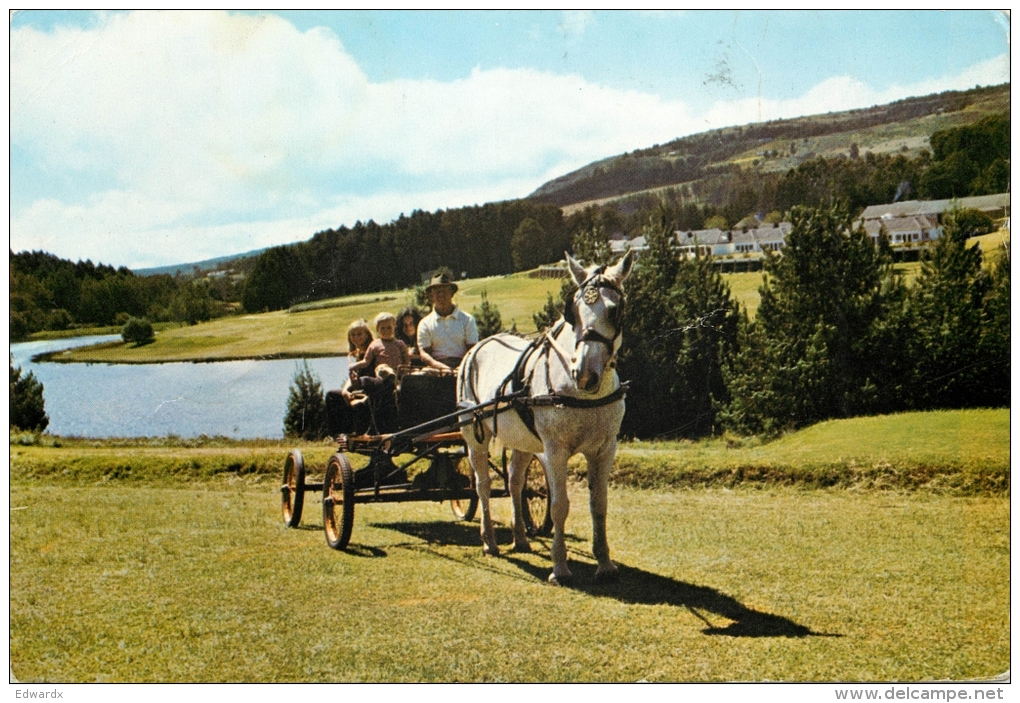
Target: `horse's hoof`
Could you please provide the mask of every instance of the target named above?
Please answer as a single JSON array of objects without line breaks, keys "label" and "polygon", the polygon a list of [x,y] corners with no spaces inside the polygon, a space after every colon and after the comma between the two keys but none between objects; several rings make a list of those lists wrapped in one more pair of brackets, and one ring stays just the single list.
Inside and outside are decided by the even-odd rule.
[{"label": "horse's hoof", "polygon": [[594,577],[594,584],[605,584],[616,583],[619,578],[619,573],[617,569],[611,569],[613,570],[597,571]]},{"label": "horse's hoof", "polygon": [[499,547],[494,546],[483,545],[483,553],[488,556],[498,557],[500,553]]},{"label": "horse's hoof", "polygon": [[570,574],[559,576],[552,572],[548,578],[549,583],[555,586],[570,587],[573,583],[573,576]]},{"label": "horse's hoof", "polygon": [[512,550],[515,553],[530,553],[533,551],[529,542],[519,543],[515,542],[513,545]]}]

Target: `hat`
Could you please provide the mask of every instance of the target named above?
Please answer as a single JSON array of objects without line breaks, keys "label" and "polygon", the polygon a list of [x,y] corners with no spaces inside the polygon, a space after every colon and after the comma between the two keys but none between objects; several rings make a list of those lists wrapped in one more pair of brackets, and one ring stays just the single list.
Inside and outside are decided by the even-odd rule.
[{"label": "hat", "polygon": [[450,287],[454,293],[458,291],[458,286],[452,280],[448,273],[441,273],[432,277],[429,284],[425,289],[426,293],[437,287]]}]

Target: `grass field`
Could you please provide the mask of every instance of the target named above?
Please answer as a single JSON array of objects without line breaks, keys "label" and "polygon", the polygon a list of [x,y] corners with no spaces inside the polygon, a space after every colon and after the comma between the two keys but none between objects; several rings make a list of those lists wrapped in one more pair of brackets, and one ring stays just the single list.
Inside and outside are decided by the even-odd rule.
[{"label": "grass field", "polygon": [[[282,526],[277,485],[288,442],[211,439],[86,440],[12,435],[10,500],[11,666],[19,681],[120,681],[906,681],[985,678],[1010,668],[1009,410],[909,414],[824,423],[766,444],[734,439],[695,443],[623,443],[610,490],[609,538],[623,577],[616,584],[595,586],[582,463],[576,463],[567,538],[575,589],[547,586],[550,541],[537,538],[533,554],[486,558],[481,552],[476,523],[458,523],[444,504],[357,505],[351,546],[345,554],[326,548],[317,493],[309,493],[300,530]],[[509,544],[509,502],[493,501],[498,538]],[[332,444],[301,444],[309,467],[324,465]]]},{"label": "grass field", "polygon": [[[76,489],[18,484],[11,491],[11,667],[20,681],[718,681],[722,680],[851,681],[961,679],[996,676],[1009,668],[1009,505],[1006,497],[953,498],[924,495],[814,491],[610,491],[609,535],[622,578],[614,585],[594,586],[586,495],[575,487],[568,536],[569,557],[579,586],[572,590],[547,586],[549,540],[536,540],[534,554],[483,558],[475,524],[455,522],[445,505],[417,504],[359,506],[350,550],[341,554],[326,547],[312,495],[302,530],[283,528],[273,487],[203,490],[114,485]],[[495,501],[498,537],[508,544],[507,501]]]},{"label": "grass field", "polygon": [[[836,487],[862,489],[921,489],[957,495],[999,494],[1010,490],[1009,409],[914,413],[824,422],[765,444],[752,439],[724,438],[696,442],[622,442],[611,479],[614,484],[639,488],[760,486]],[[84,486],[116,482],[175,488],[185,483],[219,481],[223,486],[248,485],[277,479],[287,450],[293,445],[302,450],[308,464],[323,466],[336,447],[328,440],[316,443],[281,440],[238,441],[220,438],[96,440],[13,434],[11,440],[11,476],[19,482]],[[576,478],[584,478],[584,459],[577,457],[570,464]]]},{"label": "grass field", "polygon": [[[80,348],[56,355],[52,360],[61,362],[150,363],[177,361],[210,361],[249,358],[297,358],[346,354],[346,328],[353,319],[364,318],[370,320],[378,313],[384,311],[396,313],[411,302],[410,290],[337,299],[337,307],[317,306],[297,312],[279,311],[259,314],[220,318],[201,324],[166,330],[158,334],[154,343],[138,347],[117,342],[105,345]],[[531,316],[544,306],[548,292],[558,296],[561,283],[558,279],[529,278],[525,273],[511,276],[462,281],[455,302],[467,312],[480,305],[482,292],[499,308],[504,325],[509,328],[514,322],[521,334],[535,330]]]}]

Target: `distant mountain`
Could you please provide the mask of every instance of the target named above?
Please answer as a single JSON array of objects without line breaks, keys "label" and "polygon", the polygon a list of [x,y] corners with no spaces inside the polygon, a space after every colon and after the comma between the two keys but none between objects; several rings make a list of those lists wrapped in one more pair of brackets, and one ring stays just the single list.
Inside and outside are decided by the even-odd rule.
[{"label": "distant mountain", "polygon": [[163,274],[175,275],[179,274],[193,274],[196,269],[200,272],[204,272],[214,270],[233,261],[255,257],[267,248],[262,248],[243,253],[209,259],[197,262],[177,264],[159,267],[135,269],[132,271],[137,275],[145,276]]},{"label": "distant mountain", "polygon": [[1010,111],[1010,84],[1003,85],[915,97],[869,108],[717,129],[677,139],[667,143],[600,160],[544,184],[530,195],[531,199],[574,209],[585,203],[609,201],[644,191],[687,183],[741,169],[756,169],[762,172],[785,172],[811,157],[848,155],[853,144],[862,156],[869,151],[877,153],[901,152],[915,157],[928,143],[928,137],[936,131],[972,123],[992,113]]}]

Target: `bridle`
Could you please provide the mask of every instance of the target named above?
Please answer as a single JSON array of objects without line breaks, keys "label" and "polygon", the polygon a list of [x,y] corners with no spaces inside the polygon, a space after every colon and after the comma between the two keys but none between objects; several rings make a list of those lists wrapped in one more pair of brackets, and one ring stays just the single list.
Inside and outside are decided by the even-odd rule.
[{"label": "bridle", "polygon": [[592,327],[583,327],[577,336],[575,348],[583,342],[598,342],[606,345],[611,355],[615,353],[615,343],[622,333],[622,318],[625,301],[625,297],[621,288],[612,281],[602,276],[604,268],[600,266],[586,279],[579,286],[570,306],[564,309],[563,317],[565,322],[573,327],[577,325],[578,317],[576,311],[577,306],[582,302],[589,306],[593,305],[602,297],[601,290],[606,289],[614,291],[619,297],[619,302],[610,309],[608,321],[613,328],[613,338],[607,338]]}]

